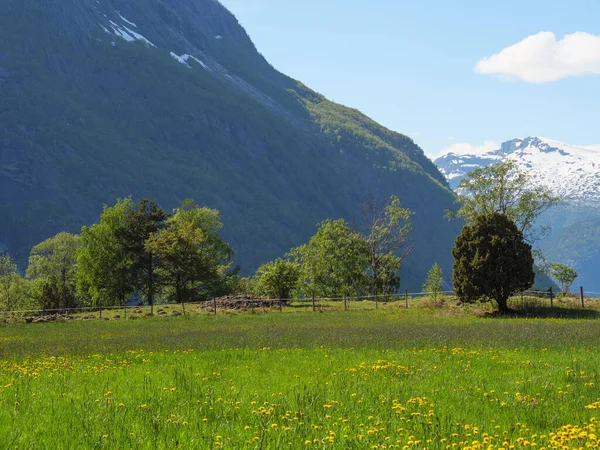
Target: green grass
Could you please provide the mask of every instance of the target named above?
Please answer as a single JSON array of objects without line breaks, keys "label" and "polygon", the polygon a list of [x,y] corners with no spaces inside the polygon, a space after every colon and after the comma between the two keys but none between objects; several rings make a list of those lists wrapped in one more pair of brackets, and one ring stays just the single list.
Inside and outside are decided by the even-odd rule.
[{"label": "green grass", "polygon": [[600,323],[594,320],[489,318],[448,316],[444,309],[403,309],[391,306],[377,310],[366,310],[256,314],[199,314],[190,316],[6,326],[0,329],[0,448],[357,448],[508,448],[535,445],[542,448],[599,448],[595,435],[597,412]]}]

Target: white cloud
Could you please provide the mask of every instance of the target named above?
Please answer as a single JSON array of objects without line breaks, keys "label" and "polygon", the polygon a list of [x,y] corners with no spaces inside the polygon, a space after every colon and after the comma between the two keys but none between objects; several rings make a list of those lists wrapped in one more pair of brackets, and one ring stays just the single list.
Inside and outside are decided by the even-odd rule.
[{"label": "white cloud", "polygon": [[559,80],[563,78],[588,74],[600,74],[600,36],[584,32],[577,32],[566,35],[559,41],[552,32],[540,32],[504,49],[498,53],[478,61],[474,69],[478,73],[494,75],[509,79],[516,78],[530,82],[539,83]]},{"label": "white cloud", "polygon": [[455,141],[456,139],[456,137],[454,136],[449,136],[446,138],[450,141]]},{"label": "white cloud", "polygon": [[467,143],[456,143],[449,146],[443,149],[438,153],[437,157],[445,155],[449,153],[453,153],[459,155],[480,155],[492,151],[499,149],[500,145],[495,142],[490,140],[486,140],[483,144],[478,146]]}]

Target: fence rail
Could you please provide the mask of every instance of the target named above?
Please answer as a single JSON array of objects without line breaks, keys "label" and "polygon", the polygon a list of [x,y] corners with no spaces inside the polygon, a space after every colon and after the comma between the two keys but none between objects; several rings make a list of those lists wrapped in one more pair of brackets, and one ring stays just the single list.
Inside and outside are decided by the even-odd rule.
[{"label": "fence rail", "polygon": [[[240,295],[232,298],[208,299],[210,300],[180,303],[165,303],[150,305],[93,306],[81,307],[0,311],[0,317],[13,316],[32,316],[65,315],[89,313],[99,313],[101,318],[103,311],[122,311],[127,318],[127,311],[138,311],[142,308],[160,308],[177,306],[182,308],[182,313],[186,314],[186,307],[201,307],[206,310],[211,310],[216,314],[220,307],[227,306],[249,304],[253,302],[281,308],[285,305],[296,303],[312,305],[314,310],[325,302],[344,302],[344,308],[348,310],[348,304],[359,302],[370,301],[374,302],[377,309],[380,303],[404,302],[404,307],[409,308],[410,302],[420,298],[427,298],[431,300],[431,295],[423,292],[409,292],[407,290],[403,293],[359,296],[311,297],[280,299],[273,298],[271,299]],[[557,298],[557,294],[551,290],[530,290],[515,294],[512,301],[518,304],[519,298],[524,306],[525,301],[534,298],[542,300],[549,300],[550,306],[554,307],[554,302]],[[577,294],[571,293],[570,298],[576,298],[581,301],[581,307],[585,307],[585,299],[600,298],[600,292],[584,292],[582,287]],[[455,296],[454,291],[445,291],[437,293],[443,296]],[[225,304],[219,304],[217,300],[221,301],[226,299]],[[253,309],[252,305],[246,309]]]}]

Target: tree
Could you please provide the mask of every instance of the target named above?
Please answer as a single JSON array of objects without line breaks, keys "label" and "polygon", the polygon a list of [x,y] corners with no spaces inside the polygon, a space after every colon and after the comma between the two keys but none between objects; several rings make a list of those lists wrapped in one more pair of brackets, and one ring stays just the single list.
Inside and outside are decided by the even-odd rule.
[{"label": "tree", "polygon": [[508,216],[493,212],[478,217],[472,225],[466,225],[456,240],[452,253],[454,258],[453,275],[453,284],[455,292],[462,301],[471,302],[480,299],[496,301],[501,312],[505,312],[509,310],[507,303],[508,298],[516,292],[530,288],[534,282],[533,259],[530,245],[524,241],[523,234]]},{"label": "tree", "polygon": [[292,250],[289,255],[293,261],[301,265],[300,284],[299,288],[305,295],[315,295],[325,297],[334,297],[344,295],[357,295],[366,290],[368,285],[366,270],[368,266],[368,255],[365,241],[359,234],[351,230],[343,219],[333,220],[328,219],[320,224],[317,232],[308,243]]},{"label": "tree", "polygon": [[298,284],[301,269],[299,264],[288,260],[279,259],[262,265],[257,271],[255,277],[255,288],[258,293],[272,298],[276,298],[280,300],[285,300],[289,299],[296,288]]},{"label": "tree", "polygon": [[534,186],[529,176],[513,160],[507,160],[499,163],[477,169],[469,173],[459,184],[457,201],[461,206],[456,214],[449,213],[450,217],[456,216],[464,219],[468,225],[473,225],[481,214],[499,213],[506,216],[515,223],[517,227],[524,235],[526,240],[532,244],[544,235],[548,227],[536,228],[536,221],[541,214],[561,201],[548,188],[541,186]]},{"label": "tree", "polygon": [[123,225],[116,230],[116,236],[123,248],[129,262],[129,267],[134,285],[146,298],[149,305],[153,308],[156,289],[160,284],[160,280],[156,280],[156,271],[160,262],[159,258],[151,249],[147,248],[146,243],[152,236],[157,234],[164,229],[166,221],[169,216],[153,201],[146,199],[140,199],[134,207],[126,211]]},{"label": "tree", "polygon": [[179,303],[192,301],[198,298],[205,298],[210,296],[221,274],[220,268],[217,260],[206,246],[206,237],[202,230],[195,226],[192,222],[171,220],[165,229],[159,233],[151,236],[146,242],[146,249],[158,257],[161,263],[156,272],[159,276],[162,284],[171,292],[174,300]]},{"label": "tree", "polygon": [[[180,251],[188,255],[190,267],[186,269],[176,262],[177,258],[163,258],[168,268],[160,272],[166,275],[171,282],[172,289],[174,279],[188,278],[188,293],[189,297],[207,298],[227,294],[233,291],[239,280],[239,267],[232,267],[233,250],[227,242],[221,237],[220,232],[223,227],[220,214],[218,210],[205,207],[200,207],[191,199],[186,199],[179,208],[175,209],[172,218],[167,221],[166,231],[177,234],[179,244],[184,246]],[[186,271],[188,276],[183,276]]]},{"label": "tree", "polygon": [[11,311],[15,309],[17,299],[14,297],[15,286],[18,282],[18,278],[20,278],[17,272],[17,266],[8,254],[0,255],[0,310]]},{"label": "tree", "polygon": [[441,296],[443,292],[443,276],[441,267],[438,263],[434,263],[434,264],[428,273],[427,277],[423,284],[423,293],[427,294],[430,298],[433,297],[434,305],[436,304],[437,298]]},{"label": "tree", "polygon": [[550,263],[549,265],[551,276],[559,283],[560,283],[563,294],[567,293],[574,282],[577,279],[578,275],[575,269],[565,264],[554,262],[556,263]]},{"label": "tree", "polygon": [[76,254],[77,264],[77,294],[94,306],[100,305],[104,306],[125,305],[127,297],[135,291],[135,285],[131,270],[131,261],[129,255],[118,236],[119,231],[127,226],[127,217],[135,207],[135,203],[129,198],[119,199],[115,205],[111,207],[105,206],[98,223],[81,229],[80,244]]},{"label": "tree", "polygon": [[26,274],[27,278],[34,281],[34,293],[43,307],[49,309],[60,309],[77,306],[76,295],[76,253],[79,243],[79,236],[63,232],[33,247],[29,258],[29,262]]},{"label": "tree", "polygon": [[[376,295],[381,292],[389,291],[392,285],[387,285],[381,280],[389,278],[390,273],[396,273],[400,268],[402,262],[413,249],[409,244],[409,235],[412,230],[410,219],[413,213],[410,209],[402,208],[398,197],[392,196],[388,202],[382,205],[374,201],[369,202],[361,206],[364,224],[368,233],[363,237],[366,244],[368,258],[370,286],[371,295]],[[395,283],[396,280],[389,280]]]}]

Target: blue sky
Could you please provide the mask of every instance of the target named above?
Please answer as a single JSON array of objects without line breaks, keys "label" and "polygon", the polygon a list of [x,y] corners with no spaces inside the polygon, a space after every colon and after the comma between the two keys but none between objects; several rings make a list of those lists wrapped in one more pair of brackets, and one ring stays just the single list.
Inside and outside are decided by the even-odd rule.
[{"label": "blue sky", "polygon": [[337,102],[357,108],[387,127],[411,136],[428,154],[433,155],[452,145],[489,145],[520,137],[536,135],[581,145],[599,145],[600,139],[600,0],[502,0],[417,0],[221,0],[236,16],[260,51],[274,67]]}]

